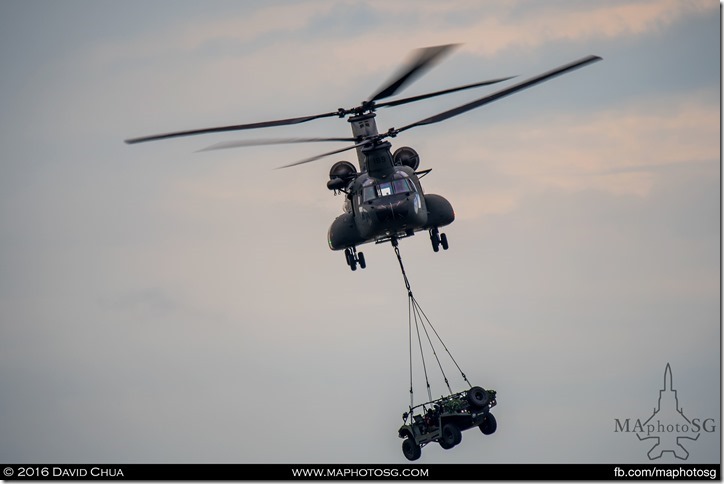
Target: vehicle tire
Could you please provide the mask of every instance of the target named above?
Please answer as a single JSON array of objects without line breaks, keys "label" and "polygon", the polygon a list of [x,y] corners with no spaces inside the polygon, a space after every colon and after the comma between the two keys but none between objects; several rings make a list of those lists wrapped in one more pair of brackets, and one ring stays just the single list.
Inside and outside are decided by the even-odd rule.
[{"label": "vehicle tire", "polygon": [[489,397],[487,391],[481,387],[476,386],[467,391],[467,400],[470,405],[474,408],[479,409],[485,407],[489,402]]},{"label": "vehicle tire", "polygon": [[364,255],[362,252],[358,252],[357,256],[358,258],[359,265],[361,269],[365,269],[366,267],[366,263]]},{"label": "vehicle tire", "polygon": [[448,250],[449,247],[447,238],[445,233],[441,233],[443,234],[440,234],[440,241],[441,245],[444,250]]},{"label": "vehicle tire", "polygon": [[451,448],[460,443],[462,439],[462,434],[459,428],[455,424],[449,423],[443,426],[440,439],[440,445],[444,448]]},{"label": "vehicle tire", "polygon": [[493,414],[488,413],[486,416],[484,421],[479,426],[481,432],[485,435],[490,435],[494,433],[497,429],[497,422]]},{"label": "vehicle tire", "polygon": [[421,455],[421,448],[411,437],[406,437],[402,444],[402,450],[404,455],[408,460],[413,461],[419,459]]},{"label": "vehicle tire", "polygon": [[455,427],[455,438],[454,445],[457,445],[461,443],[462,439],[462,432],[456,425]]}]

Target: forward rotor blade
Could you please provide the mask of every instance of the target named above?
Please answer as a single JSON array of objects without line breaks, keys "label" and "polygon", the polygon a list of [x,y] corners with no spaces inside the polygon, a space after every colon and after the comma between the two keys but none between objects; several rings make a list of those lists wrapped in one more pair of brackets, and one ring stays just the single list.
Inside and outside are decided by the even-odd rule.
[{"label": "forward rotor blade", "polygon": [[479,107],[497,100],[514,93],[528,88],[574,70],[601,60],[603,58],[593,55],[588,56],[526,80],[469,103],[438,114],[395,130],[393,130],[395,134],[418,126],[431,124],[440,122]]},{"label": "forward rotor blade", "polygon": [[446,94],[464,90],[482,86],[489,85],[505,81],[517,76],[508,77],[484,81],[477,83],[471,84],[425,94],[402,99],[380,103],[376,103],[376,107],[391,107],[405,104],[438,96]]},{"label": "forward rotor blade", "polygon": [[339,111],[309,116],[292,118],[262,122],[201,129],[175,132],[134,138],[124,140],[128,144],[132,144],[171,138],[188,136],[202,134],[243,130],[269,127],[298,124],[317,119],[326,117],[339,116]]},{"label": "forward rotor blade", "polygon": [[355,138],[348,137],[346,138],[281,138],[269,139],[245,140],[222,142],[209,146],[197,151],[199,152],[233,148],[242,147],[267,145],[305,143],[318,142],[354,142]]},{"label": "forward rotor blade", "polygon": [[366,145],[369,141],[364,141],[354,145],[339,149],[324,153],[308,158],[289,164],[278,167],[277,169],[286,168],[303,164],[307,163],[335,154],[354,149],[360,146]]},{"label": "forward rotor blade", "polygon": [[439,59],[443,55],[459,44],[448,44],[437,46],[424,48],[416,50],[414,55],[408,63],[408,65],[404,67],[382,88],[368,99],[369,102],[388,97],[394,94],[405,85],[421,75],[427,70],[433,66],[435,61]]}]

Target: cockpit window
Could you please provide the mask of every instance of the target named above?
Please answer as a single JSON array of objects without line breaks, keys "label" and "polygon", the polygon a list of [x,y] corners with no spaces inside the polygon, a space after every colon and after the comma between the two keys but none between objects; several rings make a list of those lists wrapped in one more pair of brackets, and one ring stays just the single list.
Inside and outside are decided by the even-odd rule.
[{"label": "cockpit window", "polygon": [[392,188],[392,183],[387,182],[385,183],[379,184],[377,187],[377,193],[379,197],[389,196],[393,193]]},{"label": "cockpit window", "polygon": [[409,180],[405,179],[399,179],[393,181],[393,189],[394,193],[399,193],[412,191],[410,188]]},{"label": "cockpit window", "polygon": [[376,198],[375,187],[372,185],[368,186],[364,186],[362,196],[363,197],[363,201],[368,201],[373,199]]},{"label": "cockpit window", "polygon": [[363,187],[362,198],[363,202],[372,200],[376,198],[388,196],[393,194],[414,192],[415,188],[408,178],[403,178],[401,179],[397,179],[390,182],[385,182],[375,185],[370,185]]}]

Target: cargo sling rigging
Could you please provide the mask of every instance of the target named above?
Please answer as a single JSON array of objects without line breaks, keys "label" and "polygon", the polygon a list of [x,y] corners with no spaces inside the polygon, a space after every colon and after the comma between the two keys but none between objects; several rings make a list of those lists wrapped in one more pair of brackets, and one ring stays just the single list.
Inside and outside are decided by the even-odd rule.
[{"label": "cargo sling rigging", "polygon": [[417,339],[428,396],[428,401],[433,401],[423,347],[423,335],[427,341],[450,394],[453,393],[434,344],[429,329],[437,340],[447,353],[461,375],[462,379],[472,388],[466,376],[439,335],[413,295],[409,281],[406,274],[396,238],[392,238],[391,242],[398,260],[408,296],[408,323],[409,345],[410,379],[410,408],[414,408],[413,373],[413,321]]}]

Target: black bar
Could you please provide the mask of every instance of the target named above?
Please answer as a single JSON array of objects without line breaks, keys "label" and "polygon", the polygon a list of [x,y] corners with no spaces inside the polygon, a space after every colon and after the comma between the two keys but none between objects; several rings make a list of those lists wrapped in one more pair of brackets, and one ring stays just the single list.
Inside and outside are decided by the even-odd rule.
[{"label": "black bar", "polygon": [[12,481],[63,480],[88,480],[92,481],[135,480],[203,481],[225,480],[229,481],[344,480],[385,480],[444,481],[467,480],[476,481],[525,480],[529,481],[562,480],[721,480],[721,464],[459,464],[408,464],[404,465],[382,464],[86,464],[0,464],[3,470],[0,480]]}]

